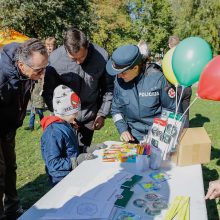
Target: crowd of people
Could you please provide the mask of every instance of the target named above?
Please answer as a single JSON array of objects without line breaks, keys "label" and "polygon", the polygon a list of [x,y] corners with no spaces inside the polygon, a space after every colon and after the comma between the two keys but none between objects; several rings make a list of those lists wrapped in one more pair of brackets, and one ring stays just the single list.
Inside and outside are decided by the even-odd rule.
[{"label": "crowd of people", "polygon": [[[15,219],[23,213],[16,189],[16,167],[15,143],[16,129],[22,126],[29,100],[31,100],[31,111],[29,127],[25,129],[33,131],[34,127],[35,113],[39,115],[43,129],[41,144],[42,157],[45,163],[46,172],[52,184],[56,184],[83,161],[94,158],[93,151],[97,147],[91,147],[92,138],[95,130],[100,130],[104,125],[106,117],[111,113],[114,122],[122,141],[137,143],[147,134],[154,117],[158,117],[164,108],[175,112],[175,93],[171,95],[169,91],[174,88],[166,79],[159,64],[150,62],[149,46],[142,40],[138,45],[123,45],[116,49],[109,58],[106,50],[90,42],[83,32],[75,28],[70,28],[66,32],[62,46],[57,48],[55,38],[51,37],[46,39],[44,43],[37,39],[30,39],[22,44],[14,43],[4,46],[0,55],[0,219]],[[190,86],[184,92],[180,108],[182,112],[188,107],[192,91]],[[212,182],[206,198],[212,199],[219,195],[219,182]],[[177,37],[172,36],[169,40],[169,48],[175,46],[179,41]],[[45,102],[52,115],[44,117],[43,113]],[[177,88],[177,94],[181,93]],[[185,126],[189,126],[188,121]]]}]

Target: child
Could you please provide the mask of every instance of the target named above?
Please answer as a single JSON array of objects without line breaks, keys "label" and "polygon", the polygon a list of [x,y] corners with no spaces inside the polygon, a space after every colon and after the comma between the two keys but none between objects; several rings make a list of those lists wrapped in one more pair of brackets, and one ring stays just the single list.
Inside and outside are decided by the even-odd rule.
[{"label": "child", "polygon": [[74,118],[75,119],[80,108],[80,101],[78,96],[69,87],[62,85],[55,88],[53,96],[53,104],[54,112],[55,116],[47,116],[42,119],[41,124],[44,130],[43,134],[41,138],[41,144],[42,156],[46,166],[46,171],[53,185],[57,183],[68,174],[80,163],[85,160],[89,159],[93,159],[95,157],[90,153],[82,154],[78,156],[78,140],[76,135],[76,131],[71,127],[70,123],[74,122]]},{"label": "child", "polygon": [[43,113],[45,107],[45,103],[43,97],[41,95],[43,88],[43,79],[38,79],[40,80],[36,81],[34,88],[31,94],[31,97],[30,101],[31,105],[31,110],[29,122],[29,126],[24,128],[26,130],[34,131],[35,119],[35,115],[38,114],[41,121],[44,116]]},{"label": "child", "polygon": [[53,37],[49,37],[45,40],[45,45],[49,56],[56,48],[56,39]]}]

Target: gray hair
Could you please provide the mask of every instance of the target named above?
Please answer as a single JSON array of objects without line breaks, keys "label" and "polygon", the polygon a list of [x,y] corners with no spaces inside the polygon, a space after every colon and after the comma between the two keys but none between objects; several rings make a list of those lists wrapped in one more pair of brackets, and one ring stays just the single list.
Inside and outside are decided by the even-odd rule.
[{"label": "gray hair", "polygon": [[140,41],[137,46],[138,46],[139,49],[141,54],[142,54],[142,56],[144,60],[148,58],[150,55],[150,49],[148,45],[144,40],[140,40]]},{"label": "gray hair", "polygon": [[42,55],[48,56],[47,55],[47,51],[45,45],[39,40],[35,38],[33,38],[26,41],[22,44],[20,46],[17,50],[15,56],[15,60],[17,61],[21,61],[25,63],[26,64],[31,65],[31,61],[33,52],[38,52]]}]

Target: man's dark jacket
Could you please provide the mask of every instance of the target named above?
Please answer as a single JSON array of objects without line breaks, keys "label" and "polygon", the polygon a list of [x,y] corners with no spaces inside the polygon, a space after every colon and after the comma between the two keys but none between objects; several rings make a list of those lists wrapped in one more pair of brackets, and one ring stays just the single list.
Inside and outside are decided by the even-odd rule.
[{"label": "man's dark jacket", "polygon": [[43,96],[48,107],[52,112],[53,110],[52,103],[53,91],[58,84],[63,84],[69,87],[79,95],[81,102],[81,110],[78,119],[79,122],[85,123],[95,119],[96,115],[104,116],[104,117],[108,115],[110,110],[113,92],[114,82],[114,78],[113,78],[107,74],[105,68],[108,57],[107,52],[102,48],[96,45],[90,44],[88,50],[88,54],[83,64],[79,65],[76,62],[69,58],[65,49],[64,46],[62,46],[55,50],[50,56],[49,60],[50,66],[46,69],[44,88]]},{"label": "man's dark jacket", "polygon": [[20,44],[15,43],[11,43],[3,47],[0,53],[0,137],[10,131],[16,129],[22,125],[26,112],[27,105],[30,98],[31,91],[34,83],[34,81],[28,79],[20,73],[17,66],[15,61],[15,57],[16,51]]}]

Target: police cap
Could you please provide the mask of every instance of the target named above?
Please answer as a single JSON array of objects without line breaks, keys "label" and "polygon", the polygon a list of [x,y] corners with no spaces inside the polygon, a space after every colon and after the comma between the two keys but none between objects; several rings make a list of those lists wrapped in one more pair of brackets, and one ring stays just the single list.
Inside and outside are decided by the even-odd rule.
[{"label": "police cap", "polygon": [[133,68],[135,66],[141,63],[142,59],[142,55],[139,50],[139,48],[135,45],[125,45],[118,48],[113,52],[112,56],[108,61],[106,67],[108,74],[113,75],[113,76],[121,73]]}]

